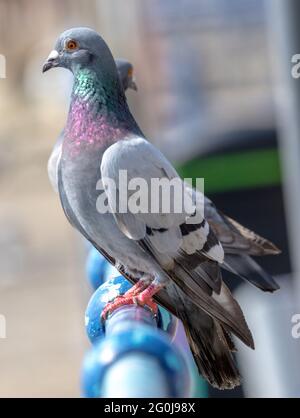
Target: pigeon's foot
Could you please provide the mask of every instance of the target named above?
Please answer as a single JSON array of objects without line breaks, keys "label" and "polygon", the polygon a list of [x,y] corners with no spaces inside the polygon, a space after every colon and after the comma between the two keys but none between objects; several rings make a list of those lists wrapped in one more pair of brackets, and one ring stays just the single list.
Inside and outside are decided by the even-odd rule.
[{"label": "pigeon's foot", "polygon": [[108,316],[114,312],[117,309],[123,306],[130,305],[147,306],[152,312],[155,317],[158,311],[157,305],[152,298],[159,290],[161,290],[162,286],[158,284],[148,284],[146,280],[141,280],[122,296],[117,297],[111,302],[106,305],[102,313],[101,318],[104,322]]},{"label": "pigeon's foot", "polygon": [[156,305],[152,298],[157,293],[163,288],[163,285],[156,283],[153,282],[142,291],[136,298],[136,303],[141,306],[145,305],[150,306],[149,303],[152,304],[152,303]]},{"label": "pigeon's foot", "polygon": [[134,298],[134,303],[139,306],[143,307],[147,306],[146,307],[150,308],[151,311],[154,317],[156,317],[158,313],[158,307],[155,301],[151,298],[144,302],[140,301],[139,297],[135,297],[137,298]]},{"label": "pigeon's foot", "polygon": [[113,301],[108,303],[103,310],[101,316],[102,321],[106,321],[109,315],[111,315],[114,311],[123,306],[136,304],[135,303],[135,296],[126,296],[126,294],[122,295],[124,296],[119,296],[114,299]]}]

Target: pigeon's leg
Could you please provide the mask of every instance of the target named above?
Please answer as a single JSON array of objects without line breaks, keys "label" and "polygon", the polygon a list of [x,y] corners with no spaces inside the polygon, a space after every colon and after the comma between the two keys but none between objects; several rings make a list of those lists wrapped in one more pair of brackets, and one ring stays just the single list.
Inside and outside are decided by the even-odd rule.
[{"label": "pigeon's leg", "polygon": [[130,297],[135,296],[139,294],[145,290],[151,283],[153,280],[153,278],[149,276],[144,276],[138,280],[135,285],[134,285],[122,296]]},{"label": "pigeon's leg", "polygon": [[156,303],[152,299],[160,290],[164,288],[164,283],[162,283],[157,279],[155,279],[154,281],[141,292],[137,295],[135,299],[137,304],[143,306],[147,305],[148,306],[153,310],[153,305],[155,305],[154,309],[157,314],[157,307]]},{"label": "pigeon's leg", "polygon": [[[142,302],[140,303],[138,299],[138,295],[141,295],[149,286],[153,280],[153,277],[147,276],[145,275],[130,289],[123,295],[117,297],[111,302],[106,305],[103,311],[101,316],[102,320],[106,320],[108,315],[115,311],[117,309],[122,306],[129,305],[138,304],[142,305]],[[154,302],[149,301],[149,303],[146,303],[148,307],[156,313],[157,307],[154,309]]]}]

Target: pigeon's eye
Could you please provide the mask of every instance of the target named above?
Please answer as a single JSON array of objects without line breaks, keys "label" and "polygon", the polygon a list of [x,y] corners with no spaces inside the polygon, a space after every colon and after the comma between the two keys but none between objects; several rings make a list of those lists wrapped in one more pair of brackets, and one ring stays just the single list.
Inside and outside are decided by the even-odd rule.
[{"label": "pigeon's eye", "polygon": [[128,71],[128,77],[133,77],[133,68],[130,68]]},{"label": "pigeon's eye", "polygon": [[77,49],[78,49],[78,43],[74,40],[69,40],[67,41],[65,46],[68,51],[73,51]]}]

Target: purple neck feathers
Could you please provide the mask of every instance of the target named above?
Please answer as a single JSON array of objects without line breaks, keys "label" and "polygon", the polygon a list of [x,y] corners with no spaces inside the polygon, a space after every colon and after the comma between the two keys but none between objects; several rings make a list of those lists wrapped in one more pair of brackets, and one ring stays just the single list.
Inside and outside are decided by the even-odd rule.
[{"label": "purple neck feathers", "polygon": [[65,134],[65,140],[77,147],[89,145],[96,145],[105,147],[113,143],[126,136],[129,132],[117,119],[114,115],[103,109],[101,112],[97,112],[97,104],[90,101],[78,97],[73,98],[69,113]]},{"label": "purple neck feathers", "polygon": [[65,143],[69,149],[81,151],[81,149],[104,149],[115,142],[140,131],[128,108],[123,90],[121,92],[119,84],[109,79],[103,82],[95,72],[87,69],[84,69],[79,72],[75,76],[70,108],[65,133]]}]

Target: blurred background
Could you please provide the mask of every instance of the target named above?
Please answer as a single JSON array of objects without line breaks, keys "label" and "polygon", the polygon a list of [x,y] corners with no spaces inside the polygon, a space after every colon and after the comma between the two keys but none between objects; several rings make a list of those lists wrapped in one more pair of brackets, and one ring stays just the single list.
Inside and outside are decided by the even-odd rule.
[{"label": "blurred background", "polygon": [[85,250],[82,241],[66,221],[57,196],[53,191],[48,180],[46,166],[52,147],[64,124],[68,108],[71,77],[65,70],[58,70],[42,75],[41,68],[61,31],[73,26],[89,26],[97,30],[108,43],[115,57],[125,58],[133,63],[139,91],[127,93],[131,109],[145,134],[172,160],[184,177],[205,177],[205,192],[223,212],[276,243],[282,250],[282,255],[261,260],[261,265],[278,278],[283,289],[275,295],[265,295],[238,280],[228,279],[245,312],[256,341],[256,352],[241,347],[237,359],[243,375],[243,386],[235,391],[223,392],[206,388],[200,380],[197,396],[272,397],[300,397],[300,340],[292,339],[292,316],[300,311],[300,259],[298,255],[300,231],[299,215],[300,142],[297,112],[300,108],[300,82],[291,77],[291,56],[300,52],[300,32],[297,27],[300,16],[299,2],[295,0],[126,0],[42,0],[0,0],[0,54],[6,58],[6,78],[0,79],[0,313],[6,318],[7,339],[0,339],[0,397],[79,397],[79,375],[83,354],[88,345],[84,330],[84,311],[91,292],[85,278]]}]

